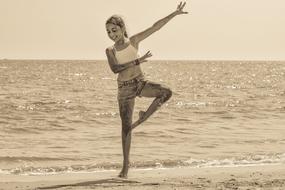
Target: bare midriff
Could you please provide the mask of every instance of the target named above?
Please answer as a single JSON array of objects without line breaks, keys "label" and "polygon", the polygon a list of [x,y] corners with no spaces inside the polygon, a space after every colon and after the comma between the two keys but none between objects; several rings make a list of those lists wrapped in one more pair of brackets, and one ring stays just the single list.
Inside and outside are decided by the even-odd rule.
[{"label": "bare midriff", "polygon": [[143,75],[142,71],[139,65],[135,66],[134,66],[127,69],[119,73],[118,76],[117,80],[120,81],[126,81],[131,80],[135,78],[139,77]]}]

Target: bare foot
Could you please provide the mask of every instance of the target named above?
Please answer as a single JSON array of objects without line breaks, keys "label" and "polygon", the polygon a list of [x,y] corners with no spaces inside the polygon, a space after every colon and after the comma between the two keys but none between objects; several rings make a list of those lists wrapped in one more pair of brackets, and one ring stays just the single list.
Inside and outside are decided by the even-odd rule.
[{"label": "bare foot", "polygon": [[127,176],[127,172],[126,172],[122,170],[119,174],[118,177],[122,178],[126,178],[124,179],[129,178]]},{"label": "bare foot", "polygon": [[133,123],[131,128],[133,129],[143,122],[144,122],[145,118],[144,117],[145,112],[143,111],[139,111],[139,119],[137,121]]}]

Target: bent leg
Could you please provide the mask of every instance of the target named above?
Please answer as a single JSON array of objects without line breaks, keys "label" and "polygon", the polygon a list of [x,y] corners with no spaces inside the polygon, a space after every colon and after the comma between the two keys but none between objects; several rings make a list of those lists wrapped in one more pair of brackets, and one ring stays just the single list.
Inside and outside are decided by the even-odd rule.
[{"label": "bent leg", "polygon": [[125,100],[119,101],[119,105],[120,115],[122,123],[122,138],[123,158],[123,166],[121,171],[118,177],[127,178],[128,171],[129,165],[129,156],[131,144],[131,129],[133,112],[135,99],[131,99],[129,100]]},{"label": "bent leg", "polygon": [[133,122],[132,129],[133,129],[139,125],[143,122],[147,120],[159,107],[168,100],[169,100],[172,95],[172,91],[168,88],[156,83],[151,82],[147,82],[149,83],[146,83],[140,94],[140,96],[145,97],[155,97],[154,101],[151,104],[148,109],[144,112],[145,111],[140,111],[139,115],[139,119],[134,123]]}]

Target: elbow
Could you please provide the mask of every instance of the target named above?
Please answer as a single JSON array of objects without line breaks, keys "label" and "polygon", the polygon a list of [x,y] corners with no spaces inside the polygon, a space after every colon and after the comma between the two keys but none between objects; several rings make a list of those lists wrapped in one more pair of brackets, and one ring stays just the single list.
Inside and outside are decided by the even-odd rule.
[{"label": "elbow", "polygon": [[118,68],[114,67],[112,68],[111,69],[114,74],[116,74],[120,72]]},{"label": "elbow", "polygon": [[156,23],[152,25],[154,26],[152,26],[155,32],[156,31],[157,31],[161,29],[163,25],[159,22]]}]

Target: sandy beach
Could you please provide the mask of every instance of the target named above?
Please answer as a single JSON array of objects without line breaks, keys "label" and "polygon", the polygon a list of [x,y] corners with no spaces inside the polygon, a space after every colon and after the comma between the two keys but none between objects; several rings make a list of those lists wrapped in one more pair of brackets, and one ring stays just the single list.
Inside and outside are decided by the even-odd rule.
[{"label": "sandy beach", "polygon": [[17,189],[21,190],[38,189],[65,189],[78,190],[101,189],[116,189],[120,190],[127,189],[150,190],[159,189],[174,189],[178,190],[183,189],[218,189],[222,190],[226,189],[247,190],[260,189],[277,190],[281,190],[285,189],[285,165],[269,165],[265,166],[228,167],[204,168],[177,168],[167,169],[141,170],[131,169],[128,179],[121,179],[116,177],[117,171],[112,171],[92,173],[62,174],[42,176],[23,176],[1,175],[0,190],[13,190]]}]

